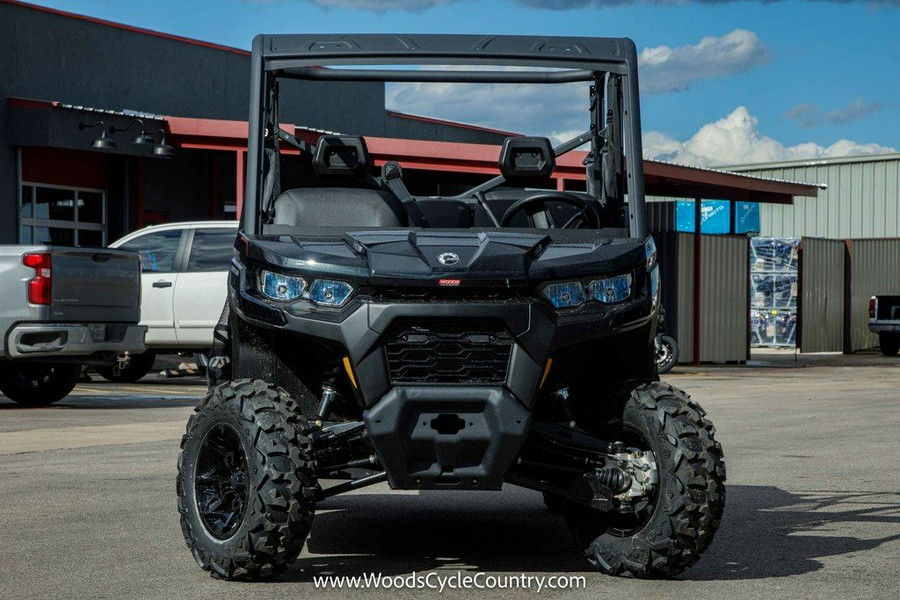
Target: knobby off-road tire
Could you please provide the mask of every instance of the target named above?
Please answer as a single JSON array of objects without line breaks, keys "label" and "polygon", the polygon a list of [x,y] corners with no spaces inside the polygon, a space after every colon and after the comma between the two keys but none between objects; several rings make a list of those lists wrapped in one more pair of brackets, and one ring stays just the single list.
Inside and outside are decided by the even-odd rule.
[{"label": "knobby off-road tire", "polygon": [[879,333],[879,344],[881,351],[884,356],[896,356],[900,350],[900,333]]},{"label": "knobby off-road tire", "polygon": [[123,383],[133,383],[138,381],[150,372],[156,360],[156,355],[152,353],[142,353],[144,354],[131,355],[125,364],[118,363],[114,365],[94,367],[97,373],[110,382]]},{"label": "knobby off-road tire", "polygon": [[[181,525],[186,542],[198,564],[216,578],[236,580],[256,580],[280,574],[298,556],[310,531],[313,519],[317,484],[311,459],[311,441],[303,432],[307,424],[294,400],[283,390],[261,381],[244,379],[221,384],[211,389],[188,422],[178,461],[177,491]],[[217,506],[207,498],[230,485],[232,490],[222,503],[233,508],[241,504],[234,499],[243,491],[246,499],[236,512],[242,513],[220,527],[222,520],[213,521],[208,510]],[[234,442],[239,451],[228,451],[228,440]],[[246,482],[235,473],[246,472]],[[217,462],[219,455],[233,457]],[[201,503],[208,512],[201,512]]]},{"label": "knobby off-road tire", "polygon": [[694,564],[711,542],[721,520],[725,503],[725,468],[721,446],[714,438],[715,430],[702,408],[684,392],[666,384],[654,382],[643,384],[633,389],[621,409],[606,425],[604,435],[614,435],[616,431],[640,435],[654,455],[659,472],[659,480],[650,514],[641,522],[621,524],[622,516],[593,510],[583,505],[567,503],[565,514],[570,530],[590,562],[605,574],[646,578],[661,578],[673,576]]},{"label": "knobby off-road tire", "polygon": [[79,364],[60,364],[24,363],[0,368],[0,391],[11,400],[24,406],[46,406],[64,398],[74,389],[79,379],[83,367]]}]

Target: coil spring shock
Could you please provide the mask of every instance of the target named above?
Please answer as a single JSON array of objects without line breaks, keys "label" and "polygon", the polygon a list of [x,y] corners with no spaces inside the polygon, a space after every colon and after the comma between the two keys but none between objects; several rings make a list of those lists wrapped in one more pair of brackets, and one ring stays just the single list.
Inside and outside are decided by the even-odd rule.
[{"label": "coil spring shock", "polygon": [[338,395],[337,388],[337,384],[340,371],[340,366],[335,363],[331,368],[326,369],[323,378],[322,393],[320,402],[315,419],[319,422],[325,421],[331,415],[331,405],[334,399]]}]

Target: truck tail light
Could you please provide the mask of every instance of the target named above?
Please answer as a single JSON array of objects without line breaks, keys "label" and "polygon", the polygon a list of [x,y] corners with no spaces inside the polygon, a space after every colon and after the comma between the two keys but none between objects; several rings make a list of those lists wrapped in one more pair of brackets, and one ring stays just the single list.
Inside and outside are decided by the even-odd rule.
[{"label": "truck tail light", "polygon": [[51,301],[51,255],[48,253],[31,253],[23,255],[23,264],[35,270],[35,277],[28,282],[28,302],[32,304],[45,305],[50,305]]},{"label": "truck tail light", "polygon": [[869,316],[871,319],[875,319],[877,314],[877,307],[878,305],[877,298],[873,296],[870,298],[869,305]]}]

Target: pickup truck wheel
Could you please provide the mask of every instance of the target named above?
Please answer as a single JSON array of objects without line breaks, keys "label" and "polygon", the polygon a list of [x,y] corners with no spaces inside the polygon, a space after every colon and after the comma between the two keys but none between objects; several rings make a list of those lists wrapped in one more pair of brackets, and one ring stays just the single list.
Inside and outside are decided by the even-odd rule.
[{"label": "pickup truck wheel", "polygon": [[35,363],[8,366],[0,370],[0,391],[11,400],[25,406],[43,406],[51,404],[67,396],[75,387],[79,379],[82,368],[80,364],[59,364],[53,365]]},{"label": "pickup truck wheel", "polygon": [[714,438],[715,429],[700,406],[681,391],[669,385],[654,382],[643,384],[633,389],[624,405],[603,427],[604,439],[619,440],[644,452],[652,452],[660,476],[646,507],[635,513],[602,512],[580,504],[566,502],[565,515],[570,531],[590,562],[604,574],[645,578],[670,577],[693,565],[711,542],[722,517],[725,501],[725,468],[721,446]]},{"label": "pickup truck wheel", "polygon": [[882,333],[879,334],[879,343],[882,354],[886,356],[896,356],[900,350],[900,334],[888,333]]},{"label": "pickup truck wheel", "polygon": [[222,384],[211,389],[188,422],[178,461],[177,492],[181,526],[186,541],[197,563],[215,578],[246,581],[267,578],[281,573],[297,558],[311,529],[318,487],[311,455],[311,439],[304,434],[307,424],[296,402],[283,390],[259,380],[244,379]]},{"label": "pickup truck wheel", "polygon": [[150,372],[156,360],[156,355],[152,353],[144,353],[129,356],[127,361],[118,361],[112,365],[95,367],[95,370],[105,379],[111,382],[120,383],[133,383],[138,381]]}]

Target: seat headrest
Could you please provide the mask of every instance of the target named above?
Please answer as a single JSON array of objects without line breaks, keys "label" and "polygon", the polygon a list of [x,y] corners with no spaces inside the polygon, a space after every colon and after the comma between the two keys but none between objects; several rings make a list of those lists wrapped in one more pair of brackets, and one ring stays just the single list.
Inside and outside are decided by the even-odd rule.
[{"label": "seat headrest", "polygon": [[527,178],[545,178],[550,176],[555,168],[555,156],[550,140],[543,137],[509,137],[504,140],[498,162],[499,168],[504,177],[508,180]]},{"label": "seat headrest", "polygon": [[360,137],[323,136],[318,139],[312,165],[318,176],[335,175],[353,175],[358,176],[366,173],[371,163],[370,157],[364,140]]}]

